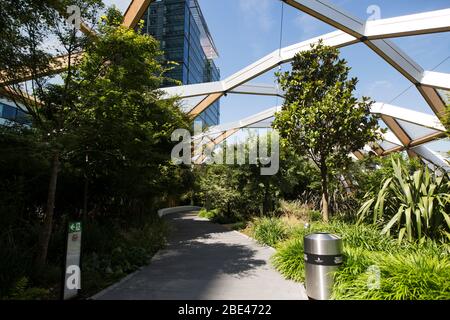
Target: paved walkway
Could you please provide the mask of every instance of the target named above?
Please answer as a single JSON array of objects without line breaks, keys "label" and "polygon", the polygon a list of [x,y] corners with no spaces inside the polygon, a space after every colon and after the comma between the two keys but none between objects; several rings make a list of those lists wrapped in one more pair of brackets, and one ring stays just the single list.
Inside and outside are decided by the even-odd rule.
[{"label": "paved walkway", "polygon": [[218,225],[197,217],[196,213],[173,214],[167,216],[171,221],[173,228],[167,247],[156,254],[149,265],[129,276],[120,282],[94,296],[93,299],[129,299],[136,300],[149,299],[190,300],[203,299],[207,300],[218,299],[231,300],[244,299],[306,299],[304,287],[300,284],[286,280],[270,265],[269,258],[274,253],[273,249],[259,245],[253,240],[237,232],[228,230],[222,226]]}]

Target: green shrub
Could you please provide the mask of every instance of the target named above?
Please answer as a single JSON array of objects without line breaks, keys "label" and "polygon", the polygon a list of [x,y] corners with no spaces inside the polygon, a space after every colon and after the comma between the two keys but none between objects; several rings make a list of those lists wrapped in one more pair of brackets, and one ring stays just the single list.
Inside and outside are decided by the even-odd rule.
[{"label": "green shrub", "polygon": [[199,211],[198,215],[199,217],[204,218],[211,220],[215,218],[215,217],[219,215],[219,210],[217,209],[213,209],[208,211],[207,209],[203,208]]},{"label": "green shrub", "polygon": [[[165,220],[150,216],[140,226],[136,226],[120,230],[113,224],[102,223],[92,222],[85,230],[86,249],[89,249],[83,253],[83,266],[82,289],[81,293],[82,297],[87,297],[115,282],[127,274],[136,270],[140,267],[149,263],[150,259],[157,251],[165,245],[166,234],[170,231]],[[92,230],[92,234],[87,234],[86,230],[91,229],[94,225],[97,226],[97,230]],[[94,250],[96,242],[98,246],[98,250]]]},{"label": "green shrub", "polygon": [[242,222],[242,218],[239,216],[235,214],[229,215],[225,214],[219,209],[207,210],[203,208],[199,212],[198,216],[200,217],[209,219],[212,222],[222,224],[230,224],[240,222]]},{"label": "green shrub", "polygon": [[[278,244],[276,253],[272,258],[272,262],[276,269],[287,278],[300,282],[304,282],[304,256],[303,237],[307,234],[315,232],[328,232],[336,234],[342,237],[344,246],[344,263],[337,272],[333,292],[333,299],[450,299],[450,271],[449,246],[445,244],[439,244],[431,240],[419,242],[404,242],[400,243],[390,236],[381,235],[376,226],[361,224],[357,225],[347,224],[337,221],[333,221],[328,224],[320,223],[313,223],[309,228],[297,227],[290,232],[290,239]],[[379,289],[370,289],[368,285],[373,279],[373,272],[368,272],[373,268],[378,268],[381,278]]]},{"label": "green shrub", "polygon": [[322,213],[318,210],[310,210],[308,213],[308,217],[309,221],[314,222],[321,221],[322,219]]},{"label": "green shrub", "polygon": [[256,240],[261,243],[266,245],[273,246],[279,242],[287,238],[288,233],[286,228],[281,220],[277,218],[272,218],[264,217],[262,218],[258,218],[253,221],[252,233]]},{"label": "green shrub", "polygon": [[276,269],[283,275],[288,279],[291,279],[300,282],[304,282],[305,277],[304,270],[304,258],[303,237],[296,237],[294,238],[283,242],[277,246],[277,251],[273,257],[272,255],[272,262]]},{"label": "green shrub", "polygon": [[379,223],[384,226],[382,233],[387,234],[393,231],[397,234],[400,242],[405,236],[410,241],[417,239],[430,238],[450,241],[450,235],[450,186],[450,181],[446,175],[440,176],[429,172],[428,168],[417,170],[412,176],[407,169],[398,162],[392,161],[393,176],[386,179],[377,196],[369,198],[361,207],[358,213],[361,222],[370,216],[373,223]]},{"label": "green shrub", "polygon": [[26,277],[21,277],[15,284],[9,295],[8,295],[6,299],[11,300],[47,300],[51,298],[50,290],[42,288],[30,286],[30,280]]},{"label": "green shrub", "polygon": [[241,230],[246,228],[247,226],[247,222],[243,221],[238,222],[235,223],[230,227],[234,230]]},{"label": "green shrub", "polygon": [[[425,251],[409,252],[402,252],[395,254],[391,254],[384,252],[371,252],[357,248],[345,248],[345,264],[336,275],[333,293],[333,298],[338,299],[393,300],[450,300],[450,259],[446,258],[440,258],[432,252]],[[369,282],[373,281],[373,273],[369,272],[371,266],[375,266],[380,272],[379,287],[369,287]]]}]

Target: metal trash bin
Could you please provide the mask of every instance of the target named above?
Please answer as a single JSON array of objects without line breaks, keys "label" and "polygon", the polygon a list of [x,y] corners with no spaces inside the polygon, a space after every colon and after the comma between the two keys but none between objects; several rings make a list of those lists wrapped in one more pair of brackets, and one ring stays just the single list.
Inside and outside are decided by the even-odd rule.
[{"label": "metal trash bin", "polygon": [[334,273],[342,263],[343,259],[342,252],[342,239],[338,236],[333,234],[322,232],[307,234],[304,238],[305,279],[306,287],[306,291],[309,298],[317,300],[327,300],[331,298],[332,288],[334,281]]}]

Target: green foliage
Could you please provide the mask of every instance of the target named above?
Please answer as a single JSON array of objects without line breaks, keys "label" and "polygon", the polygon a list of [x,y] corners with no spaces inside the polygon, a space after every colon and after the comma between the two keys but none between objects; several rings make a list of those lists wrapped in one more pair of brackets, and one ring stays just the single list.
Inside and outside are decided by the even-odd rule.
[{"label": "green foliage", "polygon": [[287,231],[282,221],[276,218],[263,217],[254,219],[252,223],[252,234],[255,239],[259,242],[266,245],[273,246],[279,242],[287,237]]},{"label": "green foliage", "polygon": [[[292,199],[305,190],[313,190],[317,181],[317,171],[312,164],[293,154],[291,149],[284,147],[280,149],[280,168],[277,174],[272,176],[261,176],[261,165],[251,164],[236,165],[222,164],[212,164],[195,169],[195,173],[198,183],[198,194],[206,209],[215,208],[225,217],[240,219],[247,219],[254,215],[267,214],[275,210],[278,205],[278,199],[283,198]],[[227,149],[235,146],[224,146],[223,151],[219,153],[217,157],[223,156],[223,152],[227,153]],[[248,160],[249,145],[244,148]],[[250,148],[255,141],[255,140],[251,140]]]},{"label": "green foliage", "polygon": [[242,217],[239,215],[227,215],[218,209],[207,210],[203,208],[202,208],[199,213],[199,217],[206,218],[210,220],[212,222],[222,224],[228,224],[242,222]]},{"label": "green foliage", "polygon": [[320,211],[316,210],[310,210],[308,215],[309,219],[309,221],[316,222],[321,220],[322,216]]},{"label": "green foliage", "polygon": [[277,246],[277,250],[276,254],[272,256],[272,262],[279,272],[288,279],[291,279],[300,282],[304,282],[305,278],[304,252],[303,241],[303,237],[294,237],[281,243]]},{"label": "green foliage", "polygon": [[[445,245],[439,245],[432,241],[424,241],[420,243],[404,243],[400,244],[392,237],[380,235],[379,230],[373,226],[363,224],[357,225],[333,221],[329,224],[319,223],[314,223],[308,228],[298,227],[291,231],[289,239],[277,245],[277,252],[272,258],[273,264],[286,278],[301,282],[305,281],[303,237],[307,234],[320,231],[333,233],[342,236],[344,247],[344,263],[336,273],[332,299],[378,299],[389,300],[393,299],[414,300],[449,299],[450,293],[450,285],[448,281],[450,269],[449,247]],[[368,284],[373,284],[374,268],[380,270],[380,288],[372,287]]]},{"label": "green foliage", "polygon": [[379,135],[376,131],[378,127],[377,118],[371,115],[370,110],[372,103],[369,98],[364,97],[359,102],[353,95],[357,82],[356,78],[348,79],[350,70],[345,59],[339,59],[339,49],[324,46],[321,41],[318,45],[312,45],[310,50],[299,53],[295,56],[292,65],[292,71],[277,74],[280,85],[286,93],[282,111],[276,114],[273,127],[279,131],[281,137],[300,155],[306,155],[317,165],[321,173],[323,200],[323,210],[324,220],[328,221],[328,184],[329,174],[333,171],[345,169],[351,161],[347,154],[363,148],[369,142],[376,141]]},{"label": "green foliage", "polygon": [[[336,274],[333,296],[336,299],[392,300],[450,300],[450,285],[448,280],[450,276],[450,260],[448,256],[440,257],[423,249],[416,252],[403,252],[395,254],[388,254],[384,252],[376,252],[364,251],[359,248],[350,247],[345,250],[346,261],[344,267]],[[373,274],[370,270],[370,266],[376,266],[380,273],[380,288],[371,287],[367,284],[372,281]]]},{"label": "green foliage", "polygon": [[199,211],[198,215],[199,217],[204,218],[211,220],[219,214],[219,210],[218,209],[214,209],[210,210],[209,211],[204,208],[203,208]]},{"label": "green foliage", "polygon": [[[189,168],[170,164],[170,152],[174,144],[169,137],[175,128],[190,128],[190,121],[178,107],[177,99],[162,100],[159,86],[164,80],[165,68],[161,67],[159,43],[153,38],[122,26],[116,22],[122,18],[118,11],[111,9],[101,23],[93,25],[97,35],[93,37],[86,37],[74,32],[73,27],[60,25],[58,19],[54,19],[53,4],[63,4],[58,8],[66,10],[69,1],[6,1],[0,3],[2,31],[17,35],[22,31],[28,46],[34,44],[40,49],[40,41],[56,32],[58,40],[66,45],[60,48],[85,51],[81,62],[76,64],[72,60],[69,68],[61,74],[62,82],[50,84],[43,79],[35,79],[35,94],[44,104],[29,103],[25,106],[33,120],[32,128],[0,127],[0,180],[0,296],[4,297],[21,277],[25,276],[30,279],[29,287],[54,286],[53,272],[45,279],[34,274],[33,262],[37,253],[48,246],[47,266],[43,270],[59,267],[63,258],[64,236],[67,219],[85,219],[83,242],[86,261],[84,267],[91,271],[84,274],[83,287],[101,289],[104,284],[142,265],[162,245],[164,229],[153,219],[156,209],[167,205],[169,201],[178,202],[188,186],[192,184],[192,175]],[[21,73],[20,64],[34,72],[41,67],[45,71],[48,58],[45,53],[31,64],[29,47],[16,46],[14,38],[1,37],[0,65],[7,67],[11,77]],[[101,0],[74,0],[69,3],[80,6],[83,17],[94,19]],[[47,191],[52,167],[56,180],[55,206],[47,206],[47,198],[54,198]],[[48,241],[37,241],[43,233],[42,225],[52,234]],[[3,22],[17,19],[9,27],[20,29],[3,30]],[[38,34],[32,39],[29,28],[35,21]],[[17,59],[6,55],[7,45],[17,53]],[[48,9],[49,20],[44,19],[41,10]],[[112,273],[109,278],[104,276],[108,266]],[[56,154],[60,161],[51,161]],[[82,210],[86,199],[87,211]]]},{"label": "green foliage", "polygon": [[165,245],[165,240],[169,231],[167,223],[165,220],[150,216],[142,221],[136,221],[134,225],[126,229],[114,223],[93,221],[88,224],[84,230],[83,266],[82,289],[81,295],[86,298],[101,289],[117,281],[127,274],[136,270],[140,267],[148,264],[152,256]]},{"label": "green foliage", "polygon": [[10,293],[6,298],[8,300],[45,300],[51,298],[50,290],[44,288],[34,287],[30,287],[29,283],[29,279],[26,277],[22,277],[16,282],[13,288]]},{"label": "green foliage", "polygon": [[426,169],[417,170],[411,175],[409,171],[398,162],[392,160],[393,176],[386,178],[383,182],[383,186],[375,197],[370,197],[361,207],[358,213],[361,221],[371,216],[372,222],[384,225],[382,233],[389,233],[395,230],[400,242],[405,236],[410,241],[429,237],[435,239],[450,240],[450,219],[449,215],[450,209],[450,182],[446,174],[440,177]]},{"label": "green foliage", "polygon": [[231,225],[231,229],[234,230],[241,230],[245,229],[248,225],[248,222],[244,221],[240,221],[236,222]]},{"label": "green foliage", "polygon": [[402,167],[408,172],[412,173],[423,168],[423,165],[418,158],[410,158],[404,153],[394,153],[386,157],[372,156],[366,157],[362,160],[353,162],[345,173],[346,176],[353,181],[356,186],[355,190],[357,198],[362,198],[367,194],[375,196],[382,187],[385,179],[394,175],[394,170],[391,161],[400,162]]}]

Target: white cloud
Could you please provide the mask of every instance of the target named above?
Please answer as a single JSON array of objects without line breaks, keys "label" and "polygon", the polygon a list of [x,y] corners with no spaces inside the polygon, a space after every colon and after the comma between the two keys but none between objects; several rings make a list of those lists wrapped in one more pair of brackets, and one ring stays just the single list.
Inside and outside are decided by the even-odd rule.
[{"label": "white cloud", "polygon": [[243,15],[247,21],[252,23],[255,21],[260,29],[263,31],[268,31],[275,26],[274,20],[271,16],[271,7],[274,3],[273,0],[239,0],[239,9],[242,11]]},{"label": "white cloud", "polygon": [[294,20],[294,24],[299,28],[298,31],[302,33],[302,34],[305,38],[309,38],[315,36],[321,28],[320,23],[320,21],[313,17],[307,14],[303,13],[299,14]]}]

